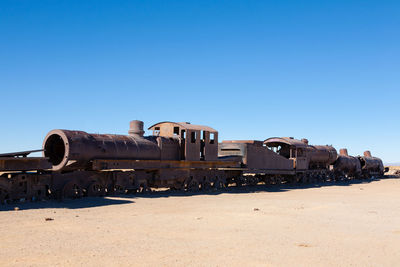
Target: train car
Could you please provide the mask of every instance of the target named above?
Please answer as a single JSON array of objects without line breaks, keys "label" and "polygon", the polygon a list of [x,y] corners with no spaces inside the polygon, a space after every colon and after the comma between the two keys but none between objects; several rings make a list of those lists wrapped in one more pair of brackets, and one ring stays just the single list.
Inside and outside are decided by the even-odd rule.
[{"label": "train car", "polygon": [[250,180],[263,181],[268,184],[277,184],[284,181],[292,183],[303,182],[310,182],[330,179],[331,175],[330,166],[337,158],[337,154],[336,149],[331,146],[310,146],[307,139],[298,140],[291,137],[272,137],[263,141],[251,140],[246,140],[224,141],[219,145],[219,156],[233,156],[235,155],[243,157],[242,163],[245,169],[243,174],[249,177],[257,177]]},{"label": "train car", "polygon": [[299,182],[310,182],[323,181],[331,179],[332,173],[329,166],[337,159],[337,152],[335,148],[329,145],[323,146],[319,145],[317,146],[309,145],[308,140],[306,139],[299,140],[292,137],[273,137],[265,140],[264,145],[273,152],[293,161],[293,167],[296,173],[295,181]]},{"label": "train car", "polygon": [[383,163],[381,159],[376,157],[372,157],[371,152],[369,151],[365,151],[362,156],[358,156],[361,166],[361,172],[363,177],[366,178],[376,177],[380,177],[384,175],[385,169]]},{"label": "train car", "polygon": [[355,179],[361,178],[361,165],[360,161],[357,157],[349,156],[348,153],[347,149],[343,148],[345,149],[340,149],[340,152],[336,161],[334,162],[333,167],[334,175],[336,180]]},{"label": "train car", "polygon": [[284,156],[274,152],[264,145],[263,141],[255,140],[231,140],[225,141],[219,144],[218,153],[219,157],[234,156],[238,156],[242,158],[243,176],[244,180],[238,182],[245,185],[246,183],[254,185],[263,180],[267,184],[278,184],[282,182],[283,178],[294,177],[296,173],[294,166],[295,166],[294,159],[292,158],[287,158]]}]

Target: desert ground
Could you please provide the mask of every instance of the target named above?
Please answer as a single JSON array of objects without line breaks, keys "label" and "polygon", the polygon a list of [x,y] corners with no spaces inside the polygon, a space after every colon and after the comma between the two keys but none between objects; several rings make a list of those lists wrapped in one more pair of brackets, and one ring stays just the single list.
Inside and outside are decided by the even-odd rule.
[{"label": "desert ground", "polygon": [[77,199],[60,202],[52,201],[6,205],[0,206],[0,266],[185,266],[189,265],[196,266],[398,266],[400,261],[400,179],[388,178],[379,180],[335,183],[297,187],[284,186],[267,188],[263,185],[243,188],[231,188],[227,191],[193,195],[164,192],[153,193],[148,195]]}]

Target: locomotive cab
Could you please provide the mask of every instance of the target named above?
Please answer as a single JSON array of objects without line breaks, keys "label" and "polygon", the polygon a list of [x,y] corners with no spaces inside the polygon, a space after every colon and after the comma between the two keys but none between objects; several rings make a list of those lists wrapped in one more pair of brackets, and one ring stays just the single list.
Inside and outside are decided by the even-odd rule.
[{"label": "locomotive cab", "polygon": [[306,154],[307,149],[307,145],[306,141],[302,141],[295,139],[291,137],[284,137],[280,138],[274,137],[268,139],[264,141],[264,145],[266,145],[268,149],[288,159],[292,160],[294,165],[293,167],[298,170],[304,170],[308,169],[309,161]]},{"label": "locomotive cab", "polygon": [[148,128],[153,131],[153,135],[157,136],[178,138],[180,141],[180,160],[193,161],[214,161],[218,159],[218,132],[214,129],[210,127],[201,125],[194,125],[187,122],[161,122]]}]

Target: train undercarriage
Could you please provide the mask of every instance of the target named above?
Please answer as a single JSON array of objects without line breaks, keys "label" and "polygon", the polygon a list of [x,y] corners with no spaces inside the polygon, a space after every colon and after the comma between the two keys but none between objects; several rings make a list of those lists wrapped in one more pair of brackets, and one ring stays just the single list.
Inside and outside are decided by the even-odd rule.
[{"label": "train undercarriage", "polygon": [[[164,189],[173,191],[196,192],[208,192],[218,190],[233,186],[253,186],[261,184],[268,186],[306,184],[330,182],[358,179],[372,178],[373,175],[352,177],[335,173],[329,170],[286,171],[268,170],[251,170],[238,166],[238,162],[220,162],[208,163],[203,168],[199,168],[204,162],[182,166],[182,162],[168,162],[159,162],[164,168],[155,168],[156,161],[131,161],[101,160],[93,162],[94,170],[80,170],[65,172],[56,172],[43,170],[25,171],[11,171],[0,173],[0,204],[24,201],[36,201],[50,199],[55,199],[59,200],[71,198],[90,197],[100,197],[112,195],[147,193],[155,190]],[[128,166],[149,166],[145,169],[133,169]],[[117,169],[116,164],[124,168]],[[379,177],[378,172],[374,177]],[[99,165],[104,167],[99,169]]]}]

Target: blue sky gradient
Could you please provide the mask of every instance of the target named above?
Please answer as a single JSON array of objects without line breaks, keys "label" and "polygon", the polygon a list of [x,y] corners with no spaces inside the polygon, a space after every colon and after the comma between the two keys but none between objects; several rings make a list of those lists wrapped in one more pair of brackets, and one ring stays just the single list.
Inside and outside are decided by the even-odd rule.
[{"label": "blue sky gradient", "polygon": [[40,148],[47,132],[54,128],[76,129],[92,132],[126,134],[131,119],[142,119],[147,127],[159,121],[185,121],[212,126],[220,131],[220,139],[265,139],[272,136],[291,136],[309,139],[311,144],[333,144],[336,148],[347,147],[350,154],[357,155],[368,149],[387,162],[400,162],[400,10],[400,1],[202,1],[0,1],[0,80],[2,119],[0,135],[0,153],[5,152]]}]

